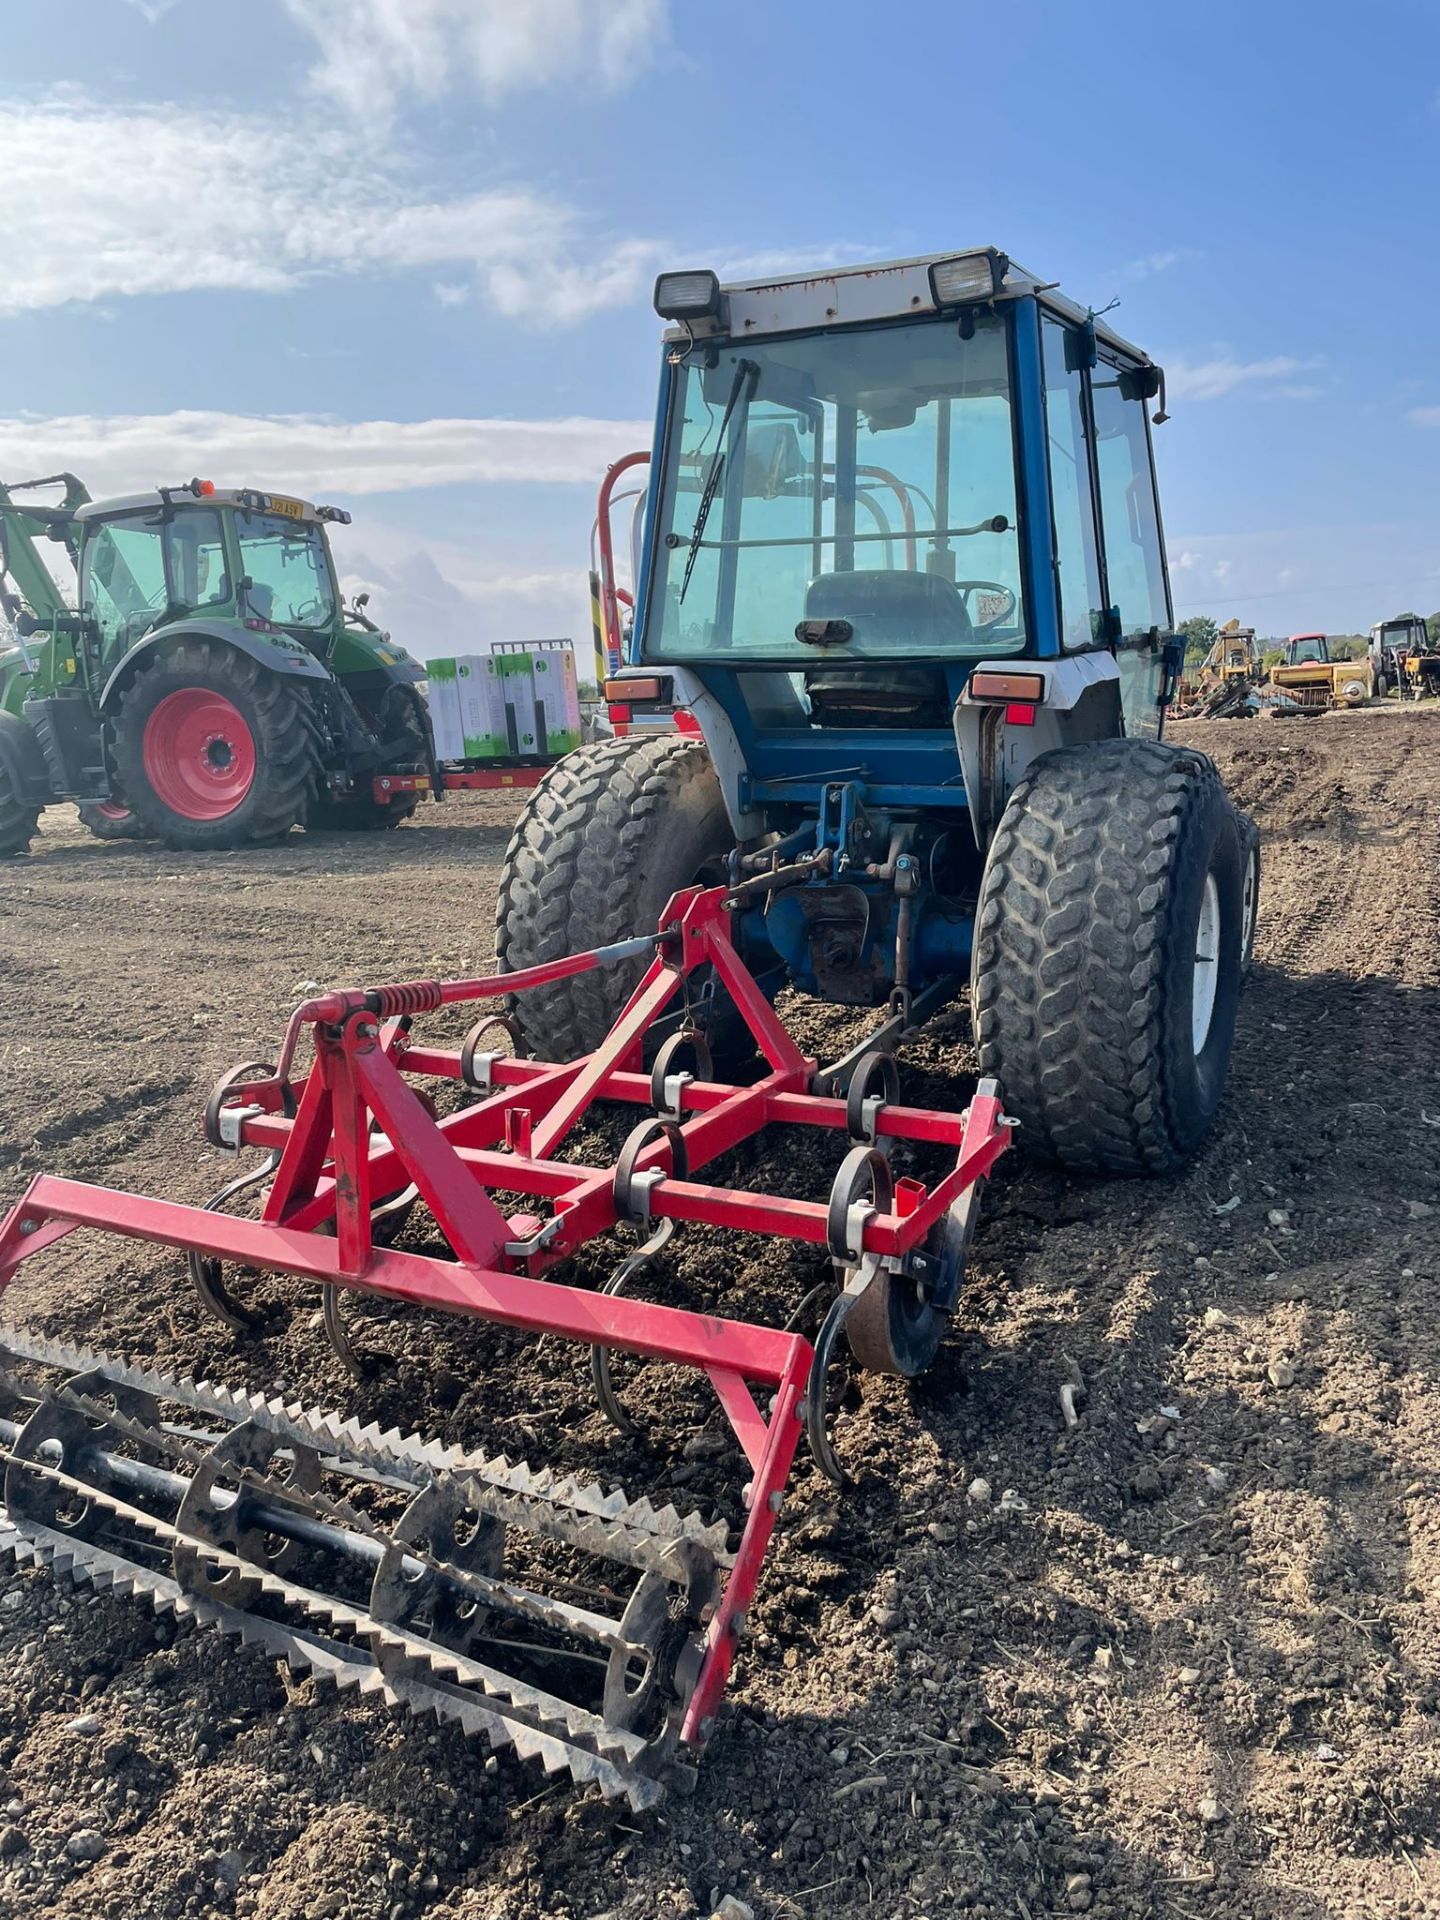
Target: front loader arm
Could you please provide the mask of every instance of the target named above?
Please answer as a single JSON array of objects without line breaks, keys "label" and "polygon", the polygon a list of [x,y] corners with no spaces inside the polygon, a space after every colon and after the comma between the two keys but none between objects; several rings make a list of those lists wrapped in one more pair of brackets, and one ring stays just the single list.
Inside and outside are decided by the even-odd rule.
[{"label": "front loader arm", "polygon": [[[76,509],[90,500],[87,488],[72,474],[60,474],[45,480],[0,485],[0,591],[19,598],[19,606],[5,606],[12,619],[22,606],[33,615],[37,628],[49,631],[58,617],[69,610],[64,595],[36,545],[40,536],[62,541],[74,564],[78,553],[78,537],[73,518]],[[63,502],[58,507],[16,503],[13,495],[35,487],[59,483],[65,488]]]}]

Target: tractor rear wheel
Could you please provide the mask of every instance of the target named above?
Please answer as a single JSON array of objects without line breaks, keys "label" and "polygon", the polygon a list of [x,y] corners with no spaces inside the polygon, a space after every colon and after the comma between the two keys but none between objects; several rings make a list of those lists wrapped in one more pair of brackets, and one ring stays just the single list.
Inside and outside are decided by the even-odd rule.
[{"label": "tractor rear wheel", "polygon": [[[685,886],[724,880],[725,857],[735,840],[705,744],[672,734],[661,737],[612,739],[574,750],[544,776],[520,816],[508,847],[497,909],[497,954],[503,971],[514,971],[654,930],[668,898]],[[513,1012],[527,1051],[536,1058],[563,1061],[594,1050],[605,1037],[644,969],[643,958],[516,994]]]},{"label": "tractor rear wheel", "polygon": [[299,686],[232,648],[197,638],[178,641],[142,670],[124,694],[115,724],[114,751],[120,782],[144,830],[176,849],[222,849],[278,839],[307,818],[317,781],[317,752]]},{"label": "tractor rear wheel", "polygon": [[111,841],[141,837],[143,831],[136,815],[129,807],[120,802],[77,802],[78,817],[92,836],[103,841]]},{"label": "tractor rear wheel", "polygon": [[1123,738],[1066,748],[1040,757],[1015,787],[992,842],[981,885],[972,971],[972,1009],[982,1074],[998,1077],[1007,1110],[1021,1122],[1019,1144],[1038,1157],[1080,1170],[1121,1174],[1168,1173],[1193,1154],[1218,1108],[1231,1052],[1241,979],[1244,926],[1242,843],[1238,822],[1213,763],[1196,751]]},{"label": "tractor rear wheel", "polygon": [[36,777],[44,771],[39,746],[32,729],[16,715],[0,712],[0,859],[26,853],[38,826],[41,807],[31,796],[29,773],[36,769]]}]

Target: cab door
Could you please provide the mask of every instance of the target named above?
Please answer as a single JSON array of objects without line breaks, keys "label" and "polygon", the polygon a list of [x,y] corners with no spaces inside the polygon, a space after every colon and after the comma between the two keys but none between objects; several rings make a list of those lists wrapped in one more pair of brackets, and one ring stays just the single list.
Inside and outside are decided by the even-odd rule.
[{"label": "cab door", "polygon": [[1166,650],[1173,626],[1146,407],[1141,380],[1100,350],[1089,373],[1090,401],[1109,623],[1119,668],[1125,734],[1153,738],[1160,734],[1166,673]]}]

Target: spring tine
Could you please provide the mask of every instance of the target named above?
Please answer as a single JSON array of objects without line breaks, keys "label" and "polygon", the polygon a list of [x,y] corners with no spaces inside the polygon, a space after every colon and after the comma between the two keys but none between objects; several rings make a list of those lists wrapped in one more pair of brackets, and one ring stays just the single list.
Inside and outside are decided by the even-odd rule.
[{"label": "spring tine", "polygon": [[322,1308],[324,1329],[332,1349],[349,1375],[356,1381],[363,1381],[371,1370],[352,1343],[345,1327],[339,1288],[326,1284],[322,1289]]},{"label": "spring tine", "polygon": [[[602,1345],[594,1345],[590,1351],[592,1379],[601,1408],[611,1423],[622,1435],[633,1436],[640,1431],[639,1426],[620,1402],[614,1386],[611,1364],[611,1349]],[[674,1234],[677,1223],[671,1218],[662,1218],[649,1238],[622,1261],[608,1278],[602,1290],[606,1295],[617,1296],[626,1290],[631,1282],[668,1243]]]},{"label": "spring tine", "polygon": [[[261,1316],[234,1299],[224,1285],[221,1264],[218,1259],[190,1250],[185,1255],[187,1272],[196,1293],[205,1309],[224,1326],[237,1333],[254,1332],[261,1323]],[[228,1181],[205,1204],[206,1211],[222,1211],[231,1200],[273,1174],[279,1162],[279,1152],[273,1152],[258,1166],[244,1172]]]}]

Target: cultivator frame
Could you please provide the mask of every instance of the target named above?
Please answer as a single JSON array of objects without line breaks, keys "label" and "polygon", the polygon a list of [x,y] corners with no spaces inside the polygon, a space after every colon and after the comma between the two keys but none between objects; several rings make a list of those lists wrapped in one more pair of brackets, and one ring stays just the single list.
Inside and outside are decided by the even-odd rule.
[{"label": "cultivator frame", "polygon": [[[975,1193],[1010,1139],[994,1083],[985,1083],[962,1113],[899,1105],[892,1062],[876,1054],[859,1061],[845,1096],[813,1093],[818,1064],[796,1045],[733,947],[726,890],[690,888],[671,899],[656,933],[508,974],[330,992],[307,1001],[292,1015],[277,1066],[238,1068],[215,1088],[205,1125],[215,1144],[262,1151],[269,1183],[259,1220],[46,1175],[37,1177],[0,1227],[0,1292],[22,1263],[82,1226],[182,1249],[195,1261],[229,1263],[299,1276],[333,1290],[351,1289],[569,1339],[603,1355],[613,1348],[689,1366],[706,1374],[750,1469],[744,1526],[719,1597],[704,1603],[691,1666],[676,1665],[678,1743],[695,1755],[707,1744],[804,1424],[830,1472],[822,1372],[837,1330],[866,1288],[902,1275],[910,1285],[937,1285],[936,1238],[956,1216],[972,1222]],[[665,1223],[699,1222],[823,1247],[848,1276],[813,1347],[804,1334],[689,1310],[563,1284],[542,1276],[623,1220],[668,1233]],[[503,1014],[487,1013],[458,1050],[421,1047],[413,1035],[414,1016],[458,1003],[494,1000],[647,954],[650,962],[602,1046],[576,1061],[547,1065],[481,1046]],[[703,1184],[699,1171],[773,1123],[833,1129],[851,1140],[827,1203]],[[712,1080],[704,1041],[690,1016],[697,992],[727,991],[768,1068],[751,1086]],[[597,1099],[650,1108],[611,1167],[556,1156]],[[423,1199],[454,1256],[448,1259],[377,1245],[373,1220],[397,1195]],[[885,1149],[899,1139],[953,1148],[955,1165],[934,1185],[891,1177]],[[411,1079],[463,1082],[477,1099],[442,1119]],[[683,1019],[645,1072],[644,1038],[679,997]],[[545,1211],[504,1213],[491,1191],[527,1195]],[[291,1080],[301,1040],[308,1029],[315,1054],[302,1085]],[[644,1754],[616,1777],[646,1776]],[[623,1501],[588,1489],[588,1507]],[[700,1075],[676,1069],[687,1050]],[[198,1541],[213,1565],[221,1545]],[[769,1390],[763,1411],[751,1389]]]}]

